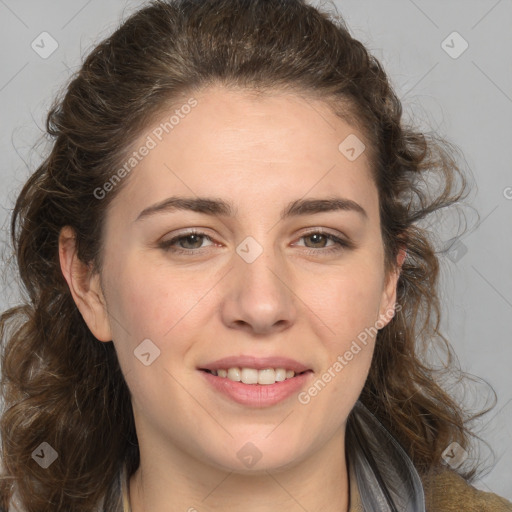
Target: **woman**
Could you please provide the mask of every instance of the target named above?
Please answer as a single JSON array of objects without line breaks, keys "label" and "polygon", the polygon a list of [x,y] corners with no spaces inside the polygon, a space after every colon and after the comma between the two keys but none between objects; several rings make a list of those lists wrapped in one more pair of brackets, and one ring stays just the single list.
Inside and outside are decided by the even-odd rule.
[{"label": "woman", "polygon": [[[465,183],[446,145],[401,124],[401,106],[379,64],[343,26],[301,0],[156,1],[135,14],[93,51],[48,116],[47,128],[55,143],[49,156],[24,186],[13,212],[12,233],[20,274],[30,300],[2,315],[2,388],[5,405],[1,421],[3,472],[0,490],[3,510],[80,511],[254,510],[397,511],[485,510],[512,510],[510,502],[469,486],[477,468],[462,460],[471,450],[467,413],[436,382],[436,374],[422,357],[422,344],[445,340],[438,330],[437,260],[429,235],[418,223],[433,212],[463,198]],[[420,184],[432,172],[438,179],[438,188]]]}]

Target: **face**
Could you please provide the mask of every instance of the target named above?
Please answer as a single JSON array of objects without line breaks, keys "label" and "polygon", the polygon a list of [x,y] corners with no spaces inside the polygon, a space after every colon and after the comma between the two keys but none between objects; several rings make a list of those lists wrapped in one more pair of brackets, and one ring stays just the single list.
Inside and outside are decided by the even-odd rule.
[{"label": "face", "polygon": [[[151,147],[130,173],[109,209],[104,230],[104,264],[101,275],[94,277],[79,309],[98,340],[113,340],[131,396],[140,445],[151,446],[155,458],[166,454],[240,472],[250,470],[242,455],[250,449],[260,458],[258,470],[290,466],[319,452],[334,435],[344,432],[346,420],[360,393],[369,371],[377,330],[392,318],[398,274],[384,273],[384,252],[380,228],[378,197],[365,150],[356,158],[341,144],[349,135],[365,142],[364,135],[337,117],[320,101],[277,92],[258,98],[244,91],[211,87],[194,94],[194,108],[182,109],[177,123],[167,132],[160,127],[175,111],[165,112],[140,138],[133,148]],[[221,380],[201,370],[222,357],[289,358],[303,365],[309,372],[267,389],[262,385],[236,384],[236,398],[219,391],[211,382]],[[165,203],[170,197],[221,201],[231,209],[194,211]],[[320,200],[281,216],[292,204]],[[333,198],[350,205],[345,208],[325,207]],[[99,291],[97,304],[91,296],[93,290]],[[288,390],[279,400],[277,388]],[[286,368],[286,363],[268,365]]]}]

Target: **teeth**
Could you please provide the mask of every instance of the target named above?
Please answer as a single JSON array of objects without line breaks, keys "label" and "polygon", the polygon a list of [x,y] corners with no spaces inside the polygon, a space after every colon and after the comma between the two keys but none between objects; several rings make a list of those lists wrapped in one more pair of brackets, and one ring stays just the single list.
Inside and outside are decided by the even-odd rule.
[{"label": "teeth", "polygon": [[241,373],[239,368],[231,368],[227,370],[227,378],[228,378],[233,381],[241,381]]},{"label": "teeth", "polygon": [[250,368],[244,368],[232,367],[234,368],[213,370],[212,373],[220,377],[227,378],[233,381],[242,382],[245,384],[260,384],[265,385],[272,384],[286,380],[295,376],[295,372],[292,370],[288,370],[281,368],[274,369],[270,368],[261,370]]}]

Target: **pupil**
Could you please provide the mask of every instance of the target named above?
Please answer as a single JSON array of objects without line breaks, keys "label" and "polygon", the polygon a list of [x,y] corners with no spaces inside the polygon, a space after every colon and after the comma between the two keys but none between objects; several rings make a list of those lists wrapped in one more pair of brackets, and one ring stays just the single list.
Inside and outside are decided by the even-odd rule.
[{"label": "pupil", "polygon": [[[192,238],[192,245],[194,245],[194,238],[196,243],[201,241],[200,236],[201,235],[192,234],[188,236],[182,240],[182,244],[184,241],[186,245]],[[196,248],[195,246],[191,248]]]},{"label": "pupil", "polygon": [[[312,234],[314,235],[310,235],[309,238],[313,239],[313,244],[315,244],[319,243],[319,242],[318,238],[322,238],[324,236],[320,234]],[[316,242],[315,240],[316,238]]]}]

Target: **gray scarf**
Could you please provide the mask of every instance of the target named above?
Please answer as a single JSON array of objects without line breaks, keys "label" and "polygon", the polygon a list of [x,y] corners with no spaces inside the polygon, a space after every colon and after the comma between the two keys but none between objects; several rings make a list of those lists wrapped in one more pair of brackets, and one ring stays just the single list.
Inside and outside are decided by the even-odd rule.
[{"label": "gray scarf", "polygon": [[352,462],[363,507],[366,512],[425,512],[424,493],[421,480],[411,460],[398,443],[377,419],[359,400],[351,413],[347,422],[346,443],[347,456]]}]

